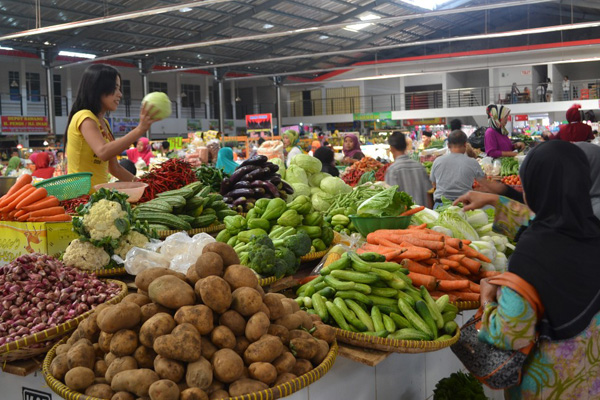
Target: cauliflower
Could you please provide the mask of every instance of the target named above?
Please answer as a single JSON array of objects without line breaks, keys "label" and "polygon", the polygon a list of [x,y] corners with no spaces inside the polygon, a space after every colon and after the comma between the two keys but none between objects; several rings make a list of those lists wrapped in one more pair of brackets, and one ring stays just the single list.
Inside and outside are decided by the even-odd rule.
[{"label": "cauliflower", "polygon": [[124,211],[118,202],[101,199],[93,204],[83,218],[83,226],[93,240],[101,240],[109,236],[112,239],[117,239],[129,229],[128,213]]},{"label": "cauliflower", "polygon": [[94,246],[91,242],[75,239],[68,246],[63,256],[63,261],[66,265],[78,268],[84,270],[95,270],[102,269],[110,263],[110,256],[103,248]]},{"label": "cauliflower", "polygon": [[115,249],[114,253],[121,257],[123,259],[125,259],[128,252],[131,248],[136,247],[143,248],[149,241],[147,237],[143,234],[136,231],[131,231],[120,238],[118,245]]}]

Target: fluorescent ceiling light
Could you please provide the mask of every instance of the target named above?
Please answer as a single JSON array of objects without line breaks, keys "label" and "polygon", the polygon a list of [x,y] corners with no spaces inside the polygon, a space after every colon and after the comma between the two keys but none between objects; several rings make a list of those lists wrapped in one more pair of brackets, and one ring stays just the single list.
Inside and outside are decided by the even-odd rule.
[{"label": "fluorescent ceiling light", "polygon": [[266,29],[270,29],[274,27],[274,25],[267,23],[263,25],[263,28]]},{"label": "fluorescent ceiling light", "polygon": [[[361,23],[359,24],[354,24],[344,27],[344,29],[350,31],[357,32],[371,25],[374,25],[371,23]],[[358,18],[362,21],[368,21],[380,19],[381,17],[371,13],[368,13]]]},{"label": "fluorescent ceiling light", "polygon": [[192,11],[192,8],[188,7],[185,7],[178,10],[183,13],[184,13]]},{"label": "fluorescent ceiling light", "polygon": [[319,36],[320,41],[321,40],[325,40],[329,38],[330,37],[326,35],[323,35]]},{"label": "fluorescent ceiling light", "polygon": [[9,47],[0,46],[0,50],[14,50],[13,48]]},{"label": "fluorescent ceiling light", "polygon": [[95,59],[97,55],[86,53],[75,52],[69,51],[60,51],[58,55],[61,56],[71,57],[78,58]]},{"label": "fluorescent ceiling light", "polygon": [[427,9],[432,10],[436,9],[437,7],[438,6],[447,2],[447,0],[401,0],[404,2],[418,7]]}]

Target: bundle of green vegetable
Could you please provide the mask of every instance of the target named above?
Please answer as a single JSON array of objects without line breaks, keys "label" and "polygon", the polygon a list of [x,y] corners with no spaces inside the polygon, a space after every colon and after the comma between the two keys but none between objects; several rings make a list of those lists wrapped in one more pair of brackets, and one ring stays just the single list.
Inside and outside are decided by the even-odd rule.
[{"label": "bundle of green vegetable", "polygon": [[189,230],[195,228],[202,228],[223,220],[228,216],[237,215],[223,200],[222,196],[213,192],[212,188],[199,182],[194,182],[180,189],[159,193],[156,199],[141,204],[136,207],[133,214],[136,221],[148,222],[151,228],[157,231],[174,230]]},{"label": "bundle of green vegetable", "polygon": [[459,370],[458,372],[452,373],[449,377],[441,379],[436,385],[433,394],[433,400],[452,400],[456,399],[467,400],[488,400],[488,399],[484,392],[482,383],[480,382],[470,374],[466,374]]},{"label": "bundle of green vegetable", "polygon": [[360,255],[353,252],[345,252],[340,258],[323,268],[318,277],[303,285],[297,291],[297,303],[308,312],[318,314],[324,322],[337,326],[341,329],[400,340],[447,340],[453,337],[458,327],[454,320],[458,311],[456,307],[450,304],[448,295],[441,296],[438,300],[433,300],[423,285],[420,290],[413,287],[411,279],[406,275],[408,271],[399,264],[385,261],[385,257],[376,253],[364,253]]},{"label": "bundle of green vegetable", "polygon": [[205,186],[210,186],[212,191],[213,192],[217,193],[220,191],[221,183],[225,178],[229,178],[229,174],[226,173],[221,169],[208,165],[201,165],[200,167],[195,169],[195,173],[198,180],[200,182]]},{"label": "bundle of green vegetable", "polygon": [[518,161],[516,158],[512,157],[502,157],[501,160],[501,169],[500,174],[501,176],[505,176],[518,175],[519,173],[519,166]]}]

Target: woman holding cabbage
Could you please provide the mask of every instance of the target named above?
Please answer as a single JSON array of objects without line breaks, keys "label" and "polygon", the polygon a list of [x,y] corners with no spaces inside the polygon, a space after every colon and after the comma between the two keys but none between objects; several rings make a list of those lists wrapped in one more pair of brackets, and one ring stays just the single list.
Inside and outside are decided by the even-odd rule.
[{"label": "woman holding cabbage", "polygon": [[68,162],[68,173],[88,172],[92,173],[92,188],[98,184],[108,182],[108,173],[123,181],[133,181],[137,178],[121,166],[117,161],[117,157],[145,134],[152,124],[157,121],[155,117],[159,111],[143,105],[140,114],[140,121],[137,127],[132,130],[123,137],[115,139],[105,118],[105,114],[116,110],[122,97],[121,86],[121,78],[119,72],[111,66],[103,64],[93,64],[84,71],[76,98],[69,116],[66,136],[66,154]]}]

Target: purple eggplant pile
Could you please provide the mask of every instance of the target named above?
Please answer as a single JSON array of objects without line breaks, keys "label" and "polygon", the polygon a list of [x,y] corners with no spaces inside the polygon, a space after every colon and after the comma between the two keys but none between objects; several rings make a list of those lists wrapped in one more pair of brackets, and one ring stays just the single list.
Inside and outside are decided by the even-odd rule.
[{"label": "purple eggplant pile", "polygon": [[283,180],[278,172],[279,167],[276,164],[269,162],[267,157],[262,155],[257,155],[244,161],[240,165],[229,178],[224,179],[221,184],[220,193],[224,198],[223,200],[234,210],[240,212],[246,212],[253,208],[256,200],[263,198],[281,198],[285,200],[289,194],[293,194],[293,188]]}]

